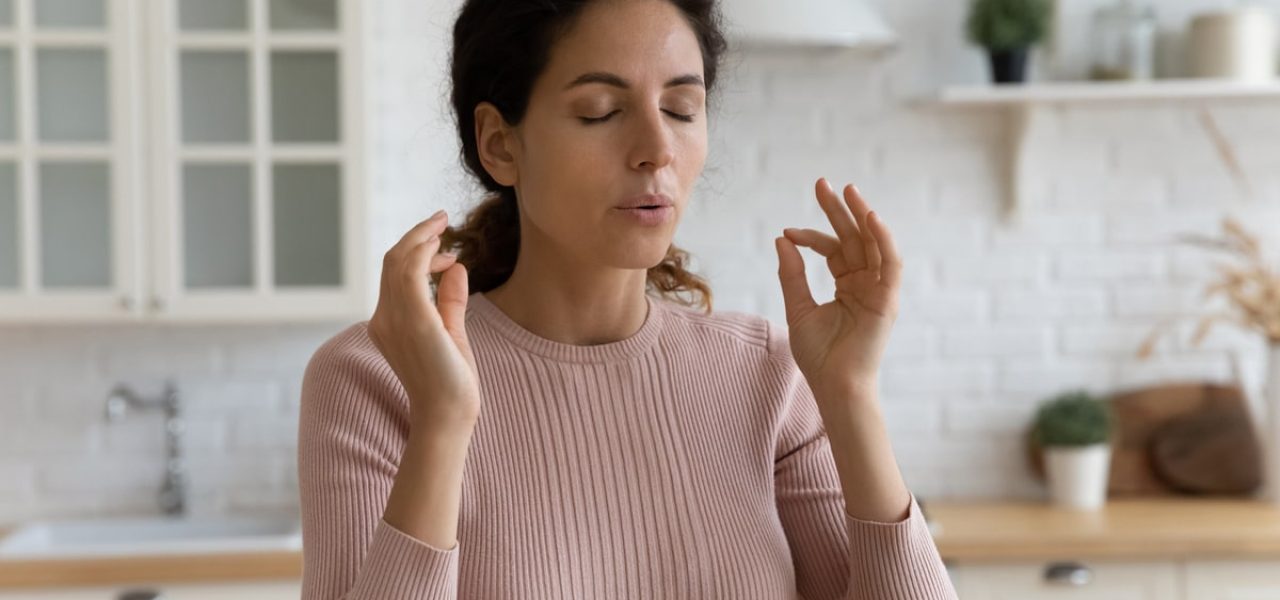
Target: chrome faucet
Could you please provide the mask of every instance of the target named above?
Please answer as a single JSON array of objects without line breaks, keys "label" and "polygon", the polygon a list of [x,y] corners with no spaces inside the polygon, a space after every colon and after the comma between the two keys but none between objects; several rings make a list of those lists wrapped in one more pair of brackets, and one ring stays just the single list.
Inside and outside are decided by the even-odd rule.
[{"label": "chrome faucet", "polygon": [[159,506],[165,515],[182,516],[186,511],[186,490],[185,467],[180,450],[180,442],[184,430],[176,388],[172,380],[167,380],[162,394],[157,398],[146,399],[141,397],[129,387],[123,384],[116,385],[107,397],[105,414],[107,421],[114,421],[122,418],[128,409],[142,410],[158,408],[162,410],[165,418],[166,445],[166,461],[164,477],[159,496]]}]

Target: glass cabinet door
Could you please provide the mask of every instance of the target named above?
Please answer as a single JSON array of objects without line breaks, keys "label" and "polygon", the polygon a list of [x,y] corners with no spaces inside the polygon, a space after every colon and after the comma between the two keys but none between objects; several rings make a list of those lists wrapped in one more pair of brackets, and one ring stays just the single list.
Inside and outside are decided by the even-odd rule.
[{"label": "glass cabinet door", "polygon": [[0,0],[0,319],[34,321],[140,319],[234,321],[344,320],[367,315],[369,297],[361,252],[365,228],[361,169],[359,0]]},{"label": "glass cabinet door", "polygon": [[140,203],[131,169],[136,167],[135,140],[126,127],[133,105],[127,92],[134,80],[131,45],[122,23],[129,18],[130,0],[0,0],[0,304],[8,314],[31,318],[126,316],[136,313],[136,218]]},{"label": "glass cabinet door", "polygon": [[12,293],[20,288],[19,265],[20,253],[17,168],[12,160],[0,161],[0,293]]},{"label": "glass cabinet door", "polygon": [[166,225],[156,244],[167,251],[155,255],[158,275],[153,305],[172,318],[230,320],[346,317],[357,314],[352,301],[358,297],[353,235],[361,226],[353,195],[358,140],[351,122],[358,109],[351,72],[355,65],[355,3],[345,0],[166,0],[162,44],[168,82],[169,127],[159,137],[157,146],[172,149],[162,169],[158,215]]},{"label": "glass cabinet door", "polygon": [[[14,62],[14,51],[12,45],[0,45],[0,294],[16,292],[19,288],[20,232],[18,220],[19,216],[18,161],[16,146],[16,94]],[[12,23],[12,6],[4,0],[0,0],[0,29],[10,27]]]}]

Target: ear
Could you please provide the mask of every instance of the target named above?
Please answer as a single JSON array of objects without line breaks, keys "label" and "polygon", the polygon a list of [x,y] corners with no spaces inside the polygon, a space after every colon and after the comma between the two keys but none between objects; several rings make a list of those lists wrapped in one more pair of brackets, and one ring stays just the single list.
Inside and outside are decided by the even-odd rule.
[{"label": "ear", "polygon": [[488,102],[480,102],[474,110],[475,132],[479,157],[482,164],[493,179],[502,185],[512,187],[516,185],[518,173],[513,148],[518,142],[513,129],[508,126],[496,106]]}]

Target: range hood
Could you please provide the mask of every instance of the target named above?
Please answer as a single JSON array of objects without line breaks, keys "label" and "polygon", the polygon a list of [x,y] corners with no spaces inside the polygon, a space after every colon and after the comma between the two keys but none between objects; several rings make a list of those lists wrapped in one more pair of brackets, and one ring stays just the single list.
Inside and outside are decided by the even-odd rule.
[{"label": "range hood", "polygon": [[798,0],[790,2],[782,0],[724,0],[721,5],[728,34],[734,41],[751,47],[793,47],[842,48],[879,51],[890,49],[897,44],[897,36],[875,9],[862,0]]}]

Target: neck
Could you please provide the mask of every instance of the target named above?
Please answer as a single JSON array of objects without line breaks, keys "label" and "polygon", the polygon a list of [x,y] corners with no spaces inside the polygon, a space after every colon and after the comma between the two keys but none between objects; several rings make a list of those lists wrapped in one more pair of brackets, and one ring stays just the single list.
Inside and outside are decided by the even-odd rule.
[{"label": "neck", "polygon": [[[551,274],[532,277],[528,269],[522,270],[518,267],[504,284],[484,293],[485,297],[520,326],[541,337],[561,343],[577,345],[594,345],[613,342],[628,338],[637,332],[646,320],[648,308],[645,298],[646,270],[615,270],[589,281],[580,276],[564,281]],[[551,272],[564,273],[565,269]]]}]

